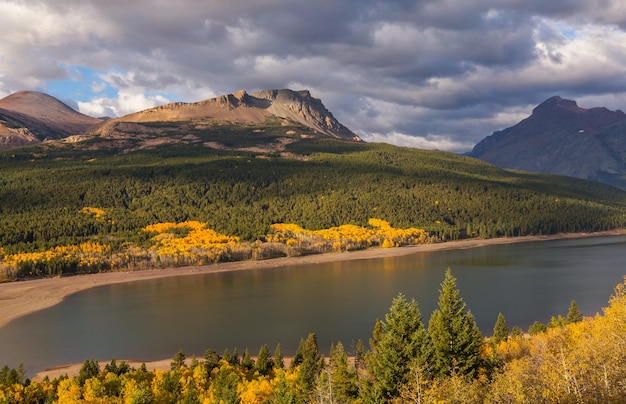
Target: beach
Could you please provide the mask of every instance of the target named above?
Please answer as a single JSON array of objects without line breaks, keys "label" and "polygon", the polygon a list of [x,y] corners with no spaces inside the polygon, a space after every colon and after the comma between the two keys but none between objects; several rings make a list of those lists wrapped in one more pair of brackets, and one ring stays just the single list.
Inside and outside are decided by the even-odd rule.
[{"label": "beach", "polygon": [[[490,245],[574,238],[626,235],[626,230],[592,233],[573,233],[544,236],[533,236],[509,238],[483,239],[474,239],[392,248],[374,248],[366,250],[282,258],[260,261],[243,261],[202,266],[121,272],[112,272],[9,282],[0,284],[0,327],[15,319],[60,303],[65,297],[80,291],[100,286],[167,277],[253,269],[259,269],[339,261],[369,259],[408,255],[420,252],[473,248]],[[50,369],[47,374],[51,377],[59,372],[71,374],[78,371],[75,364]],[[169,368],[170,359],[152,364],[146,363],[149,368]]]}]

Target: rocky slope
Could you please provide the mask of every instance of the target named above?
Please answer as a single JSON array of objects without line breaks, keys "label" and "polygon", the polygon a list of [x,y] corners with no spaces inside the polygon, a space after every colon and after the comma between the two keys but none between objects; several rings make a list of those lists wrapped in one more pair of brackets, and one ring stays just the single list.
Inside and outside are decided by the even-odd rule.
[{"label": "rocky slope", "polygon": [[79,113],[55,98],[43,93],[32,91],[21,91],[0,99],[0,148],[14,147],[48,140],[65,138],[69,136],[83,133],[103,121]]},{"label": "rocky slope", "polygon": [[319,99],[313,98],[307,90],[297,91],[285,89],[281,90],[266,90],[250,94],[243,90],[196,103],[173,103],[153,108],[107,121],[93,133],[103,136],[119,136],[120,132],[127,132],[131,130],[141,130],[140,126],[127,125],[130,123],[153,123],[152,129],[158,127],[158,122],[192,122],[195,126],[219,123],[246,124],[261,124],[269,118],[277,118],[306,127],[318,134],[331,137],[355,141],[361,141],[359,137],[336,120]]},{"label": "rocky slope", "polygon": [[502,167],[542,173],[564,175],[598,181],[626,189],[626,115],[621,111],[611,111],[602,107],[586,109],[579,107],[575,101],[564,99],[557,96],[547,100],[535,108],[530,116],[512,127],[494,133],[477,144],[469,155]]}]

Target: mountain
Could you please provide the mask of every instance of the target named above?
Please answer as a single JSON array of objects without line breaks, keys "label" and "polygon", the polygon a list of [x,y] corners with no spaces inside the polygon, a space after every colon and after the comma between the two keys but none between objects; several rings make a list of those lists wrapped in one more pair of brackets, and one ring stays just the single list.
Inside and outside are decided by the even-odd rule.
[{"label": "mountain", "polygon": [[[337,121],[319,99],[312,97],[308,90],[297,91],[284,89],[280,90],[266,90],[248,94],[245,90],[194,103],[175,102],[106,121],[86,135],[67,139],[72,142],[82,141],[95,142],[91,147],[115,147],[130,150],[153,147],[164,144],[201,144],[206,147],[221,149],[241,149],[260,148],[276,150],[282,150],[284,145],[303,138],[318,137],[327,137],[360,142],[360,138],[346,127]],[[109,142],[97,142],[105,138]]]},{"label": "mountain", "polygon": [[603,107],[586,109],[579,107],[575,101],[555,96],[545,101],[535,108],[530,116],[512,127],[495,132],[478,143],[469,155],[502,167],[541,173],[563,175],[597,181],[626,189],[626,114],[619,110],[611,111]]},{"label": "mountain", "polygon": [[74,110],[57,99],[44,93],[32,91],[21,91],[12,94],[0,100],[0,148],[6,148],[39,142],[44,140],[61,139],[69,136],[83,133],[103,121],[87,116]]},{"label": "mountain", "polygon": [[[91,148],[115,148],[128,149],[152,147],[156,144],[188,143],[203,143],[206,147],[231,148],[235,146],[281,148],[283,144],[307,137],[329,137],[346,140],[361,141],[359,137],[338,121],[319,99],[312,97],[308,90],[297,91],[283,89],[261,91],[249,94],[245,90],[194,103],[175,102],[113,119],[99,119],[80,114],[55,98],[43,93],[31,91],[23,91],[12,94],[0,100],[0,147],[5,149],[47,140],[64,139],[69,143],[87,142]],[[224,131],[249,135],[242,144],[241,137],[224,141]],[[265,136],[269,130],[272,136]],[[250,139],[250,133],[257,135]]]}]

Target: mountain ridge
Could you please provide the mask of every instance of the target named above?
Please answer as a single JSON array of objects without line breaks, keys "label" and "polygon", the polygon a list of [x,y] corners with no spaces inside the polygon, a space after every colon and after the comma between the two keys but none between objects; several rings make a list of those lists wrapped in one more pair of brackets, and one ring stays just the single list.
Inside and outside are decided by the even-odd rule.
[{"label": "mountain ridge", "polygon": [[626,128],[626,115],[620,110],[612,111],[604,107],[580,108],[575,101],[555,96],[546,100],[534,108],[531,115],[513,126],[496,132],[480,141],[468,155],[491,163],[503,168],[516,169],[547,174],[564,175],[597,181],[622,188],[626,188]]},{"label": "mountain ridge", "polygon": [[312,97],[308,90],[295,91],[288,89],[264,90],[250,94],[243,90],[201,101],[192,103],[176,102],[163,105],[108,120],[98,127],[94,132],[101,135],[106,135],[122,122],[142,123],[153,122],[176,122],[187,121],[222,122],[254,124],[260,124],[272,116],[294,122],[307,127],[322,135],[347,140],[362,141],[359,137],[335,119],[331,112],[327,110],[320,99]]}]

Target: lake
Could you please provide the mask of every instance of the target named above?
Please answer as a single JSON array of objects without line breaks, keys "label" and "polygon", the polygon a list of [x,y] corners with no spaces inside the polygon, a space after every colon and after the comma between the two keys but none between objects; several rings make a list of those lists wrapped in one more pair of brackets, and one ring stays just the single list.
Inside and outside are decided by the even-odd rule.
[{"label": "lake", "polygon": [[614,287],[623,280],[626,270],[626,235],[497,245],[460,250],[425,252],[399,257],[287,266],[276,268],[175,277],[99,287],[72,295],[58,305],[18,319],[0,329],[0,366],[7,364],[12,367],[24,362],[29,375],[55,365],[83,362],[88,357],[108,362],[112,358],[146,361],[170,358],[181,348],[189,356],[201,357],[209,347],[219,353],[236,348],[241,355],[246,347],[254,356],[264,343],[272,350],[280,342],[284,356],[293,354],[301,338],[315,331],[322,351],[326,355],[331,342],[341,341],[349,352],[359,338],[367,344],[377,318],[382,318],[388,310],[394,297],[399,293],[417,300],[425,325],[436,308],[440,284],[447,268],[451,268],[461,295],[485,335],[490,335],[499,312],[503,313],[510,328],[516,324],[525,330],[535,321],[548,322],[553,315],[566,315],[571,300],[575,299],[584,315],[593,315],[606,305]]}]

